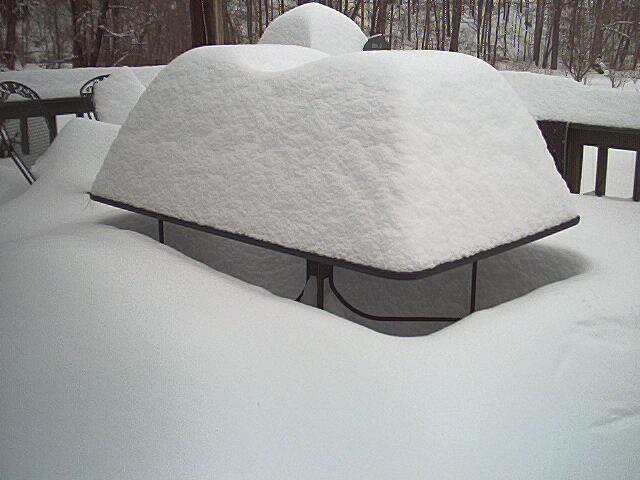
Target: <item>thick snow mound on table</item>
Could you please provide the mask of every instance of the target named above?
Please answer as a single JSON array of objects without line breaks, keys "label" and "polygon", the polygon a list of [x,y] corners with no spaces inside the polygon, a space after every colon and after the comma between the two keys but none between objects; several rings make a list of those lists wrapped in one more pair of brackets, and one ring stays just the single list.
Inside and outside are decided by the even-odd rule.
[{"label": "thick snow mound on table", "polygon": [[546,120],[568,122],[610,127],[640,129],[640,93],[613,89],[605,89],[589,87],[568,78],[556,76],[536,74],[527,72],[501,72],[525,103],[533,116],[538,120]]},{"label": "thick snow mound on table", "polygon": [[307,48],[266,46],[203,47],[186,53],[164,69],[146,91],[123,126],[93,186],[92,194],[144,209],[288,247],[392,271],[420,271],[531,235],[571,219],[576,213],[568,201],[568,193],[533,119],[504,79],[491,66],[467,55],[437,52],[368,52],[327,57],[314,61]]},{"label": "thick snow mound on table", "polygon": [[265,31],[258,42],[262,44],[272,44],[295,45],[316,49],[331,55],[362,51],[367,38],[355,22],[345,15],[332,8],[316,3],[308,3],[295,8],[276,18]]}]

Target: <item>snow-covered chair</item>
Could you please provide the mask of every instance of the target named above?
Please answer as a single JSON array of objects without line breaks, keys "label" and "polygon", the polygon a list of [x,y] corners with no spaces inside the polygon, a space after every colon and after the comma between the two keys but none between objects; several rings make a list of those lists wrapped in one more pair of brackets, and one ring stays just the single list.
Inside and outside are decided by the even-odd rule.
[{"label": "snow-covered chair", "polygon": [[347,16],[337,10],[315,2],[311,2],[302,5],[288,11],[271,22],[259,40],[260,44],[296,45],[315,49],[330,55],[337,55],[362,51],[368,39],[356,23]]},{"label": "snow-covered chair", "polygon": [[122,125],[142,94],[145,90],[145,86],[141,83],[133,72],[129,67],[120,67],[106,78],[93,84],[91,94],[94,107],[94,116],[97,120],[118,125]]},{"label": "snow-covered chair", "polygon": [[[96,76],[84,83],[80,89],[80,96],[85,97],[90,97],[91,101],[94,106],[94,112],[86,112],[86,117],[92,119],[96,119],[95,112],[95,104],[93,103],[93,99],[94,89],[97,84],[110,76],[109,74],[105,74]],[[82,117],[82,114],[77,114],[78,117]]]},{"label": "snow-covered chair", "polygon": [[8,81],[0,83],[0,102],[23,101],[29,101],[28,106],[24,112],[24,116],[17,118],[0,118],[0,157],[11,157],[14,163],[28,182],[31,184],[36,180],[32,170],[38,159],[50,145],[55,135],[55,131],[45,107],[39,95],[32,88],[17,82]]}]

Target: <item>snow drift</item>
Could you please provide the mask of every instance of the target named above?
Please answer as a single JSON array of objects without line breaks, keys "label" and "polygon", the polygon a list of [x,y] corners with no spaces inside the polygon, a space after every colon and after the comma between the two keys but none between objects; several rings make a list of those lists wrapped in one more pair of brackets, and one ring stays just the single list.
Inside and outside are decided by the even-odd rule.
[{"label": "snow drift", "polygon": [[203,47],[186,53],[167,66],[147,89],[121,129],[91,190],[95,196],[287,247],[395,272],[421,271],[535,234],[576,217],[567,191],[533,119],[506,81],[491,66],[470,56],[439,52],[364,52],[329,57],[302,47],[266,45]]},{"label": "snow drift", "polygon": [[308,3],[295,8],[276,18],[265,31],[258,42],[262,44],[272,44],[295,45],[316,49],[331,55],[362,51],[367,38],[355,22],[345,15],[332,8],[316,3]]},{"label": "snow drift", "polygon": [[278,298],[214,271],[151,239],[105,226],[73,226],[39,237],[0,245],[0,473],[11,480],[162,479],[474,479],[635,479],[640,475],[640,359],[638,209],[631,203],[577,196],[587,222],[539,243],[586,257],[588,271],[492,309],[476,313],[452,327],[425,338],[402,339],[378,334],[325,312]]},{"label": "snow drift", "polygon": [[[0,242],[17,241],[28,237],[40,235],[44,232],[69,224],[88,222],[100,222],[119,223],[124,217],[122,211],[90,201],[86,193],[92,184],[119,129],[116,125],[79,118],[74,118],[65,125],[47,151],[42,155],[36,165],[37,181],[21,194],[0,205]],[[13,171],[18,173],[14,166]]]}]

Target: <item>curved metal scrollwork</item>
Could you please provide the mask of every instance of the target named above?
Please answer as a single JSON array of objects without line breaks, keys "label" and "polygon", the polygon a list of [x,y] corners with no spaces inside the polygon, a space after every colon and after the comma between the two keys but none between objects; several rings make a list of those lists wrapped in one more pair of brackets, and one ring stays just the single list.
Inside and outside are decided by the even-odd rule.
[{"label": "curved metal scrollwork", "polygon": [[40,100],[40,96],[33,90],[27,86],[23,84],[17,82],[11,81],[7,81],[3,82],[0,82],[0,100],[4,102],[7,100],[10,95],[15,94],[26,99],[35,100]]},{"label": "curved metal scrollwork", "polygon": [[103,74],[105,75],[100,75],[93,78],[84,83],[80,89],[80,96],[89,96],[93,95],[95,85],[110,76],[110,74]]}]

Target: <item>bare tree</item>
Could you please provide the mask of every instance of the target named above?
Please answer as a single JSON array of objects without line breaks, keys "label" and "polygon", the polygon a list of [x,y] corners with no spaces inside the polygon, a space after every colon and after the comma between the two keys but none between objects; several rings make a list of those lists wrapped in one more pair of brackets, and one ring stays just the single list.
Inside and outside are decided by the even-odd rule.
[{"label": "bare tree", "polygon": [[533,60],[537,66],[539,65],[540,59],[540,53],[542,38],[546,0],[537,0],[536,7],[535,23],[534,32],[533,55]]},{"label": "bare tree", "polygon": [[452,0],[452,30],[449,51],[458,51],[459,47],[459,37],[461,21],[462,11],[462,0]]},{"label": "bare tree", "polygon": [[563,0],[554,0],[553,5],[553,18],[552,25],[551,48],[551,61],[550,68],[554,70],[558,69],[558,60],[560,45],[560,23],[562,12],[563,4]]}]

